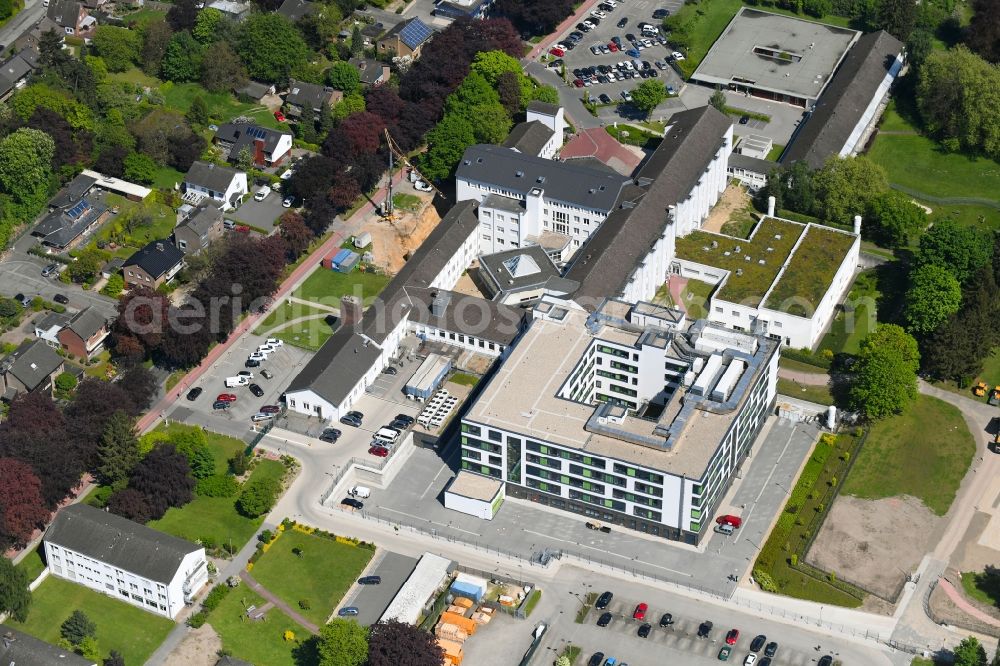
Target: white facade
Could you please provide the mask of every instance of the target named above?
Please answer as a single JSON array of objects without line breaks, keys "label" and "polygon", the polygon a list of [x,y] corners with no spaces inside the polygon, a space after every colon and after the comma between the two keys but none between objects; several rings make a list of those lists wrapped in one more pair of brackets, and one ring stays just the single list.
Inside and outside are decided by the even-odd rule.
[{"label": "white facade", "polygon": [[246,173],[242,172],[235,173],[224,191],[210,189],[199,184],[186,181],[184,182],[186,192],[193,192],[203,198],[207,197],[217,202],[223,211],[227,211],[233,209],[232,201],[237,198],[244,196],[248,193],[248,182]]},{"label": "white facade", "polygon": [[877,90],[843,146],[839,152],[840,157],[855,155],[863,149],[869,136],[876,126],[888,101],[891,87],[903,66],[903,57],[901,52],[896,57],[887,71]]},{"label": "white facade", "polygon": [[738,166],[730,166],[728,169],[728,175],[737,180],[752,192],[758,190],[767,184],[767,174],[763,173],[759,171]]},{"label": "white facade", "polygon": [[77,583],[96,591],[141,608],[147,611],[173,619],[185,606],[185,601],[190,599],[208,580],[207,562],[204,549],[200,548],[186,555],[169,583],[157,582],[128,571],[117,568],[99,560],[52,543],[46,540],[44,544],[46,561],[52,574]]},{"label": "white facade", "polygon": [[537,155],[546,159],[552,159],[561,148],[563,144],[564,135],[567,127],[564,115],[564,109],[560,106],[555,114],[546,113],[538,109],[532,109],[529,104],[526,114],[526,122],[538,121],[547,126],[554,134]]}]

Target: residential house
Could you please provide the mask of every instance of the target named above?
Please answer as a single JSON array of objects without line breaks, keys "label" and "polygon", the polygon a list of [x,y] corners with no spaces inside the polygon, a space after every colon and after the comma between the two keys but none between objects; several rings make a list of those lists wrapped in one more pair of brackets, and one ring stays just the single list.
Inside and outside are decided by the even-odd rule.
[{"label": "residential house", "polygon": [[57,347],[60,345],[58,337],[58,333],[69,323],[71,316],[64,313],[49,312],[40,316],[33,322],[34,334],[36,338],[46,341],[51,347]]},{"label": "residential house", "polygon": [[124,264],[125,259],[121,257],[114,257],[104,264],[101,270],[101,277],[108,280],[112,275],[119,274]]},{"label": "residential house", "polygon": [[353,57],[349,59],[349,63],[358,70],[361,84],[365,87],[374,87],[382,84],[388,81],[390,77],[391,71],[390,67],[385,63],[371,59]]},{"label": "residential house", "polygon": [[417,17],[398,24],[377,40],[377,49],[379,53],[385,55],[390,54],[396,56],[409,56],[415,59],[419,58],[423,45],[428,42],[433,35],[433,30]]},{"label": "residential house", "polygon": [[89,15],[88,11],[82,3],[75,0],[50,0],[46,16],[66,35],[81,37],[91,37],[95,29],[97,22],[95,18]]},{"label": "residential house", "polygon": [[123,266],[123,273],[126,290],[138,286],[145,286],[151,289],[155,289],[174,278],[183,266],[184,254],[177,246],[166,240],[154,240],[128,258]]},{"label": "residential house", "polygon": [[275,90],[273,85],[253,81],[249,81],[244,85],[240,87],[234,87],[233,92],[240,100],[246,103],[261,103],[266,96],[275,94]]},{"label": "residential house", "polygon": [[0,65],[0,102],[6,102],[17,89],[23,86],[35,67],[37,52],[28,49],[23,52],[11,57]]},{"label": "residential house", "polygon": [[343,93],[332,88],[290,79],[289,88],[285,98],[285,103],[288,115],[294,118],[300,117],[306,108],[311,108],[314,113],[319,113],[324,105],[332,107],[343,98]]},{"label": "residential house", "polygon": [[93,307],[88,307],[76,314],[58,334],[58,338],[61,348],[73,356],[82,359],[91,359],[103,349],[104,342],[109,333],[108,319]]},{"label": "residential house", "polygon": [[281,5],[277,10],[278,14],[283,16],[293,23],[316,12],[318,8],[318,4],[307,0],[284,0]]},{"label": "residential house", "polygon": [[175,228],[173,232],[173,242],[185,255],[199,252],[222,235],[224,228],[224,220],[222,211],[211,202],[197,208],[193,208]]},{"label": "residential house", "polygon": [[57,34],[64,41],[65,33],[62,28],[47,16],[43,16],[30,30],[24,33],[14,41],[14,48],[19,51],[31,48],[37,51],[42,35],[51,31]]},{"label": "residential house", "polygon": [[208,581],[208,565],[203,547],[83,503],[78,503],[61,509],[44,535],[45,558],[51,574],[71,581],[153,613],[173,619],[188,605],[192,603],[196,594]]},{"label": "residential house", "polygon": [[246,173],[234,169],[200,161],[195,161],[185,176],[183,187],[185,194],[184,199],[190,203],[198,205],[203,199],[208,198],[218,203],[224,212],[239,205],[243,196],[248,193],[248,182]]},{"label": "residential house", "polygon": [[49,202],[49,211],[30,233],[40,239],[42,244],[61,252],[71,249],[77,245],[90,233],[99,227],[111,216],[111,212],[94,196],[89,196],[98,178],[81,173],[60,190]]},{"label": "residential house", "polygon": [[48,643],[6,625],[0,624],[0,663],[21,666],[97,666],[94,661],[78,655],[71,650]]},{"label": "residential house", "polygon": [[227,151],[227,159],[232,163],[237,162],[242,152],[248,150],[253,159],[253,163],[259,167],[279,166],[291,153],[293,137],[290,132],[271,129],[251,124],[224,123],[220,125],[213,138],[213,142]]},{"label": "residential house", "polygon": [[8,403],[21,393],[44,392],[51,395],[55,377],[62,373],[65,367],[63,358],[43,340],[25,341],[18,349],[0,361],[0,397]]},{"label": "residential house", "polygon": [[487,17],[492,7],[496,0],[440,0],[434,4],[433,16],[451,19],[460,19],[464,18],[477,19],[483,19]]},{"label": "residential house", "polygon": [[240,2],[233,0],[215,0],[206,6],[219,11],[232,21],[239,22],[245,19],[249,14],[252,6],[248,3]]}]

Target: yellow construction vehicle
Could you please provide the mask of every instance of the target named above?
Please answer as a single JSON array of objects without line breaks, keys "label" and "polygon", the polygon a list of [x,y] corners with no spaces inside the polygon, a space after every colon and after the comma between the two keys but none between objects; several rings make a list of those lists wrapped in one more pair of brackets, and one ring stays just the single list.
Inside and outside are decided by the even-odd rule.
[{"label": "yellow construction vehicle", "polygon": [[981,397],[985,397],[988,387],[986,383],[981,380],[977,385],[972,388],[974,395]]}]

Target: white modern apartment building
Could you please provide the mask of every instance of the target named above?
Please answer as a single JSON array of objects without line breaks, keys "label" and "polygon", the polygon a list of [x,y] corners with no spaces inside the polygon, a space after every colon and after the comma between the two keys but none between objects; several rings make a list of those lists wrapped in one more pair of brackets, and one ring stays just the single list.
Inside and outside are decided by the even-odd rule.
[{"label": "white modern apartment building", "polygon": [[45,558],[51,573],[156,614],[173,619],[209,580],[205,548],[79,502],[60,510],[46,532],[44,539]]},{"label": "white modern apartment building", "polygon": [[752,447],[776,398],[778,343],[765,337],[736,332],[703,320],[692,324],[676,310],[648,303],[607,300],[591,314],[574,302],[545,296],[536,308],[530,326],[461,421],[462,469],[504,481],[508,495],[523,498],[673,540],[696,544],[704,536],[717,506]]},{"label": "white modern apartment building", "polygon": [[480,252],[489,254],[534,243],[544,234],[558,234],[567,238],[567,251],[556,260],[565,261],[597,230],[615,207],[620,193],[629,179],[604,166],[585,161],[558,162],[506,147],[482,144],[469,147],[465,152],[456,172],[456,201],[476,200],[480,205]]}]

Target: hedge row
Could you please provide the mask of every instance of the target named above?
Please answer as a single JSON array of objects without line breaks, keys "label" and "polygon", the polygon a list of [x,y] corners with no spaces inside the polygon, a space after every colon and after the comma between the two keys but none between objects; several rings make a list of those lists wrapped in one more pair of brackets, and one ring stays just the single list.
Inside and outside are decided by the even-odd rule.
[{"label": "hedge row", "polygon": [[224,584],[216,586],[211,590],[202,603],[202,608],[188,619],[187,624],[194,628],[198,628],[204,625],[212,611],[218,607],[229,593],[232,589],[227,585]]},{"label": "hedge row", "polygon": [[789,347],[781,350],[781,355],[789,359],[815,366],[822,369],[828,370],[831,368],[833,359],[832,356],[828,358],[819,354],[815,354],[807,349],[794,349]]}]

